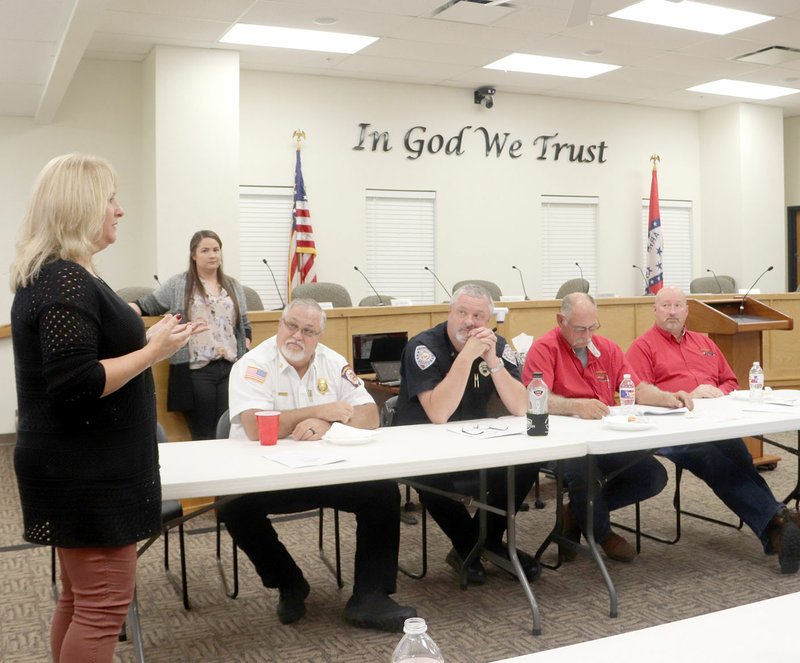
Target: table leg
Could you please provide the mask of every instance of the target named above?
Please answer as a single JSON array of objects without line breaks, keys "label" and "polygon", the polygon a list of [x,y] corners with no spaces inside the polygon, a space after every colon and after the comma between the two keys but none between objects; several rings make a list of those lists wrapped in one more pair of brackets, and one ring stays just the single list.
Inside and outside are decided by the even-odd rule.
[{"label": "table leg", "polygon": [[618,616],[617,595],[615,587],[600,553],[594,537],[593,524],[594,502],[598,491],[602,489],[602,485],[597,475],[596,464],[591,456],[586,456],[587,466],[587,481],[588,485],[587,496],[587,520],[584,532],[591,554],[601,574],[609,592],[610,608],[609,613],[612,618]]},{"label": "table leg", "polygon": [[134,588],[133,598],[129,607],[128,616],[128,622],[130,625],[130,630],[134,648],[135,659],[137,663],[144,663],[145,659],[143,649],[143,644],[141,628],[139,616],[138,603],[136,589]]}]

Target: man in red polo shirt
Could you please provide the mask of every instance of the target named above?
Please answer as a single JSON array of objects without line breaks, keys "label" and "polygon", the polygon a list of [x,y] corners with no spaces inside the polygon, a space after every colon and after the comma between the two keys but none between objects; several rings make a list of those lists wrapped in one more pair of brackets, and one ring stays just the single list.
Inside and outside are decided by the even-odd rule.
[{"label": "man in red polo shirt", "polygon": [[[586,293],[574,293],[564,297],[557,319],[557,327],[535,341],[527,355],[523,375],[523,383],[528,385],[534,371],[541,371],[551,393],[548,406],[550,414],[576,416],[585,419],[599,419],[609,413],[609,406],[615,405],[615,394],[624,374],[629,373],[636,386],[636,402],[667,407],[692,407],[692,398],[685,392],[668,393],[642,381],[628,364],[620,347],[613,342],[593,333],[600,327],[595,300]],[[646,456],[635,462],[637,452],[592,456],[588,462],[594,462],[601,476],[620,472],[605,483],[599,495],[595,498],[593,523],[595,538],[610,559],[629,562],[635,558],[635,548],[622,537],[612,531],[610,525],[610,511],[647,499],[659,493],[667,483],[666,470],[656,458]],[[565,511],[565,534],[576,540],[581,536],[578,527],[585,528],[587,505],[587,461],[583,459],[565,462],[565,477],[570,496],[569,506]],[[574,551],[565,547],[560,554],[566,560],[574,559]]]},{"label": "man in red polo shirt", "polygon": [[[796,573],[800,565],[800,517],[775,498],[771,490],[755,468],[748,450],[740,438],[702,444],[671,447],[660,450],[659,454],[702,479],[726,505],[750,527],[761,541],[766,553],[778,553],[781,573]],[[640,378],[665,389],[686,389],[695,398],[714,398],[724,396],[739,387],[736,377],[717,345],[705,335],[687,330],[685,326],[688,310],[684,293],[677,287],[665,287],[656,295],[654,306],[655,325],[633,342],[625,356]]]}]

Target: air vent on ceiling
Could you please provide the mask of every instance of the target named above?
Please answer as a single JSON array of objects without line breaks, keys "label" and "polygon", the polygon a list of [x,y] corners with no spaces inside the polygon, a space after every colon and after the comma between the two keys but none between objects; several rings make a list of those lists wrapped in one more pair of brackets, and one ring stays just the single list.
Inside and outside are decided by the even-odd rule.
[{"label": "air vent on ceiling", "polygon": [[488,25],[517,9],[515,5],[505,0],[448,0],[430,14],[431,18],[484,25]]},{"label": "air vent on ceiling", "polygon": [[800,49],[782,46],[771,46],[733,58],[734,60],[752,63],[768,65],[777,65],[800,59]]}]

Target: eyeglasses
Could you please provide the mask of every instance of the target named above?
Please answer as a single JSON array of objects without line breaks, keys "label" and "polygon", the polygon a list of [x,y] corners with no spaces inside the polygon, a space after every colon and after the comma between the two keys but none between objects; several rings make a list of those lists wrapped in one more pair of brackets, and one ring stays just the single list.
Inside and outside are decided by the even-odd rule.
[{"label": "eyeglasses", "polygon": [[322,332],[306,327],[301,328],[297,323],[285,319],[281,319],[280,322],[284,324],[286,328],[290,331],[293,336],[300,332],[304,338],[311,339],[319,337]]},{"label": "eyeglasses", "polygon": [[587,333],[593,333],[597,331],[601,326],[599,322],[597,322],[588,327],[584,326],[576,326],[568,325],[572,331],[576,334],[582,335]]}]

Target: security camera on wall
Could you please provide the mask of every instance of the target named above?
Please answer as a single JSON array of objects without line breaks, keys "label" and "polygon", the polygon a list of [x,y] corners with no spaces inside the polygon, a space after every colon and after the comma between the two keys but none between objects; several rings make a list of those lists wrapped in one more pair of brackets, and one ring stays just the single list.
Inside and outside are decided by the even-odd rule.
[{"label": "security camera on wall", "polygon": [[491,109],[494,104],[494,96],[496,92],[496,88],[489,86],[485,86],[476,89],[474,92],[474,103],[482,105],[487,109]]}]

